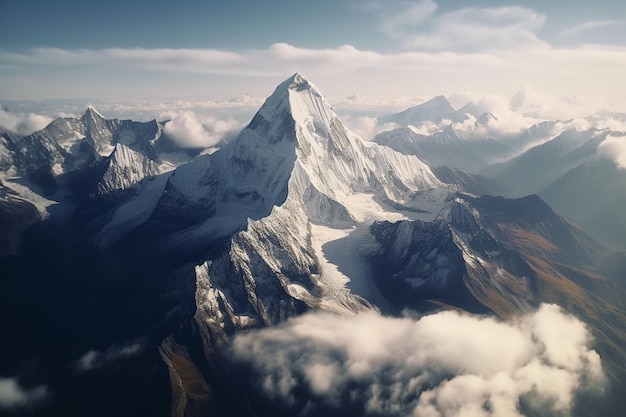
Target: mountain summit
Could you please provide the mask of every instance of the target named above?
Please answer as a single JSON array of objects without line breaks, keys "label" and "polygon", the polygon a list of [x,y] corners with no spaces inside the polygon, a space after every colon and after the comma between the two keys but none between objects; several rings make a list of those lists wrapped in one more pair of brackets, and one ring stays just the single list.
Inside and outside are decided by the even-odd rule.
[{"label": "mountain summit", "polygon": [[[170,177],[163,193],[144,227],[168,241],[166,245],[187,246],[203,245],[230,235],[245,225],[248,219],[255,220],[268,216],[275,206],[281,206],[289,199],[296,199],[309,220],[335,227],[349,226],[363,219],[362,208],[353,206],[356,196],[366,195],[381,203],[407,207],[417,204],[413,200],[417,192],[441,188],[442,184],[425,164],[415,157],[400,154],[388,148],[364,142],[346,128],[318,89],[300,74],[295,74],[279,85],[236,139],[217,152],[200,157],[176,169]],[[176,221],[164,229],[161,220],[166,217],[176,217]]]}]

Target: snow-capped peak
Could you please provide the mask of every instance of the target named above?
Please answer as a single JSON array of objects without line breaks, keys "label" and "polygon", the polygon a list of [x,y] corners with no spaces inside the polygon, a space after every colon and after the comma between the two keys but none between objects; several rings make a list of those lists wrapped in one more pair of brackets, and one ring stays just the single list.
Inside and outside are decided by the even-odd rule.
[{"label": "snow-capped peak", "polygon": [[83,116],[84,119],[92,119],[90,120],[98,119],[102,119],[102,120],[106,119],[102,114],[97,111],[93,105],[89,104],[87,107],[85,112]]},{"label": "snow-capped peak", "polygon": [[[274,92],[265,102],[257,114],[268,120],[279,115],[283,111],[291,113],[295,120],[298,116],[298,111],[303,112],[307,114],[311,112],[315,113],[316,109],[331,108],[326,102],[318,88],[310,82],[299,73],[296,73],[278,85]],[[312,106],[300,106],[296,104],[298,95],[308,96],[314,100],[308,100]],[[256,121],[253,119],[252,124]],[[329,119],[325,116],[324,119]],[[318,103],[313,102],[318,101]]]},{"label": "snow-capped peak", "polygon": [[285,83],[289,83],[289,88],[296,88],[300,86],[311,86],[312,84],[304,77],[298,72],[296,72],[290,77],[285,81]]},{"label": "snow-capped peak", "polygon": [[381,117],[379,121],[386,122],[392,122],[402,126],[415,125],[428,121],[438,123],[445,119],[456,119],[456,111],[444,96],[440,95],[416,106],[407,109],[401,112]]},{"label": "snow-capped peak", "polygon": [[384,204],[411,205],[417,192],[443,187],[428,167],[416,157],[400,154],[388,148],[374,144],[367,144],[346,128],[318,89],[301,75],[296,73],[279,85],[236,139],[216,153],[199,158],[189,164],[179,167],[170,178],[165,195],[160,204],[163,210],[189,211],[190,206],[207,207],[198,211],[207,214],[201,227],[181,232],[175,242],[190,241],[224,236],[245,225],[248,219],[256,220],[269,216],[274,207],[295,199],[311,221],[334,227],[345,227],[363,219],[362,208],[354,205],[355,195],[366,195]]}]

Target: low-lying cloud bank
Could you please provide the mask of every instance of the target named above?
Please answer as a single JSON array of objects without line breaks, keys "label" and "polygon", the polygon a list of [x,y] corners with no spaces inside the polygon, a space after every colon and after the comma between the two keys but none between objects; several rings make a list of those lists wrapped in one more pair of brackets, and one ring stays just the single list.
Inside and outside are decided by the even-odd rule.
[{"label": "low-lying cloud bank", "polygon": [[192,111],[180,111],[162,113],[161,117],[170,119],[165,125],[164,132],[170,136],[180,148],[213,148],[219,145],[222,141],[227,141],[235,136],[243,127],[242,123],[232,118],[227,118],[223,119],[209,115],[200,116]]},{"label": "low-lying cloud bank", "polygon": [[28,389],[21,386],[16,378],[6,377],[0,377],[0,411],[4,409],[14,409],[35,404],[40,402],[48,397],[48,389],[44,386],[39,386]]},{"label": "low-lying cloud bank", "polygon": [[0,131],[3,131],[22,136],[27,135],[43,128],[52,121],[52,118],[43,115],[32,113],[14,113],[4,108],[0,107]]},{"label": "low-lying cloud bank", "polygon": [[527,411],[547,410],[551,413],[566,413],[571,409],[576,393],[586,389],[600,389],[604,380],[601,359],[590,347],[591,337],[584,324],[555,305],[542,305],[538,310],[506,322],[487,317],[467,315],[450,310],[416,319],[384,317],[373,312],[347,317],[321,312],[298,317],[279,327],[261,330],[238,336],[234,340],[232,348],[235,357],[252,368],[254,386],[282,407],[291,407],[304,415],[349,408],[363,415],[382,415],[432,417],[463,416],[522,416]]}]

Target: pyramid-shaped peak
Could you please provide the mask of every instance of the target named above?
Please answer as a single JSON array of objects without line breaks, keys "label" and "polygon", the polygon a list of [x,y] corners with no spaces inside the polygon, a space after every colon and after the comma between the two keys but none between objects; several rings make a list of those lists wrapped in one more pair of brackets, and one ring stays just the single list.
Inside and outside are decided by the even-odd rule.
[{"label": "pyramid-shaped peak", "polygon": [[456,111],[455,110],[444,95],[440,95],[434,97],[419,105],[418,107],[422,107],[439,108],[452,111]]},{"label": "pyramid-shaped peak", "polygon": [[487,126],[491,121],[498,121],[497,117],[490,112],[484,112],[477,118],[476,123],[477,127],[479,125]]},{"label": "pyramid-shaped peak", "polygon": [[477,118],[481,116],[484,112],[474,101],[470,101],[458,110],[458,113],[463,114],[469,114]]},{"label": "pyramid-shaped peak", "polygon": [[321,95],[319,91],[316,86],[299,73],[297,72],[283,82],[277,87],[277,91],[284,91],[289,90],[298,91],[311,90]]},{"label": "pyramid-shaped peak", "polygon": [[267,120],[276,117],[286,110],[296,119],[301,119],[297,116],[304,116],[308,114],[318,114],[322,120],[329,121],[333,116],[333,112],[331,107],[326,101],[319,89],[299,73],[296,73],[277,86],[276,90],[267,99],[257,114]]},{"label": "pyramid-shaped peak", "polygon": [[385,116],[379,118],[379,121],[384,123],[391,122],[404,126],[411,125],[417,125],[426,121],[430,121],[435,123],[439,123],[445,119],[452,119],[455,115],[456,111],[443,95],[438,95],[416,106],[406,109],[401,112]]},{"label": "pyramid-shaped peak", "polygon": [[297,72],[291,76],[290,79],[291,80],[293,84],[299,85],[300,84],[305,84],[309,81],[298,72]]},{"label": "pyramid-shaped peak", "polygon": [[83,119],[89,119],[93,120],[104,119],[106,118],[100,113],[96,110],[94,106],[90,104],[91,105],[88,105],[86,110],[83,116]]}]

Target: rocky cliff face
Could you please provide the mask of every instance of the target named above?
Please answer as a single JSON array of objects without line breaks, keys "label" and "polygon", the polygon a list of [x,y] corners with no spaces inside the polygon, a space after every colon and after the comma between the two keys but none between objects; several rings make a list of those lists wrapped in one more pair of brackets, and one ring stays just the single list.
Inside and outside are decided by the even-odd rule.
[{"label": "rocky cliff face", "polygon": [[32,225],[41,220],[41,215],[35,206],[26,200],[20,197],[12,190],[4,186],[0,183],[0,258],[11,255],[12,256],[18,255],[21,250],[22,234]]}]

